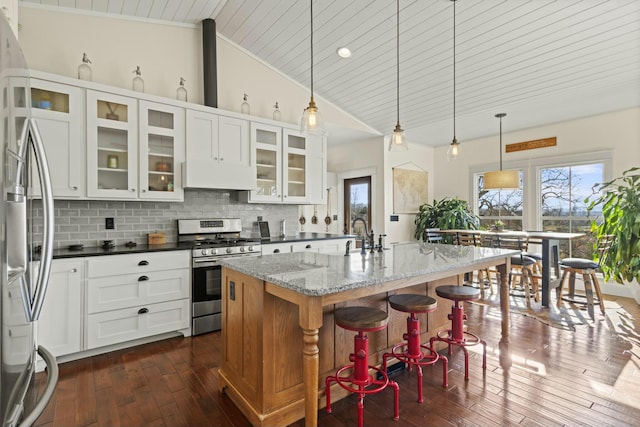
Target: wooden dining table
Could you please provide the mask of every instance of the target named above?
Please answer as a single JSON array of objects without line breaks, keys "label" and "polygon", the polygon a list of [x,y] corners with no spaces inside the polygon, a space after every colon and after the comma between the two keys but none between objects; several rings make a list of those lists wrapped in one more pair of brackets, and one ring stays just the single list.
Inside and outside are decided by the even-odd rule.
[{"label": "wooden dining table", "polygon": [[481,230],[452,229],[448,230],[439,230],[440,233],[445,234],[470,233],[479,236],[486,236],[512,238],[527,238],[530,240],[540,240],[542,248],[542,273],[541,278],[542,286],[541,293],[542,291],[541,305],[547,308],[550,304],[551,278],[551,268],[553,263],[557,276],[560,272],[558,250],[559,241],[568,240],[574,240],[584,237],[585,233],[560,232],[550,231],[527,231],[505,230],[501,231]]}]

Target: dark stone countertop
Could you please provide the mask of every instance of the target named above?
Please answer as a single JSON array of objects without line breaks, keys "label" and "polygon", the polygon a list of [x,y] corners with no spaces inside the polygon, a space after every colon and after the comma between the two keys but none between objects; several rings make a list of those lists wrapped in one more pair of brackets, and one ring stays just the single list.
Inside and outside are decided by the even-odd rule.
[{"label": "dark stone countertop", "polygon": [[101,247],[85,247],[80,250],[70,250],[66,248],[57,249],[53,251],[53,259],[98,256],[108,255],[127,254],[148,252],[163,251],[188,250],[192,248],[190,245],[179,244],[174,242],[157,245],[153,245],[139,244],[134,247],[128,247],[124,245],[119,245],[109,249],[104,249]]}]

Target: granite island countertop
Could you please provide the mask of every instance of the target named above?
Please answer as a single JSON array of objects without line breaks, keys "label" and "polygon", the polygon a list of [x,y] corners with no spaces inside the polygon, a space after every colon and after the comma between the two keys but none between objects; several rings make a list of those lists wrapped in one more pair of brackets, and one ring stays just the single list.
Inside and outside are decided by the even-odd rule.
[{"label": "granite island countertop", "polygon": [[221,260],[221,265],[253,277],[311,296],[320,296],[426,274],[435,274],[474,265],[479,262],[504,259],[506,255],[517,255],[519,251],[502,249],[416,242],[392,244],[387,251],[363,254],[353,253],[349,255],[308,252],[299,252],[255,257],[231,258]]}]

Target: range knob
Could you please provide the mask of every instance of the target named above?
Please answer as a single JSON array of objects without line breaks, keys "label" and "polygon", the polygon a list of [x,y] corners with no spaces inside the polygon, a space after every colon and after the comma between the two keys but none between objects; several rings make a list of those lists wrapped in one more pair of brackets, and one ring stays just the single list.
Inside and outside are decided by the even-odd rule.
[{"label": "range knob", "polygon": [[254,249],[253,246],[248,246],[248,252],[253,252]]},{"label": "range knob", "polygon": [[245,252],[245,248],[244,247],[240,247],[240,252]]},{"label": "range knob", "polygon": [[201,254],[204,256],[208,255],[208,253],[209,253],[207,249],[203,249],[202,251],[201,249]]},{"label": "range knob", "polygon": [[232,252],[232,248],[227,248],[226,251],[226,253],[231,254]]},{"label": "range knob", "polygon": [[216,249],[211,249],[210,252],[211,255],[216,255],[218,252],[218,250]]}]

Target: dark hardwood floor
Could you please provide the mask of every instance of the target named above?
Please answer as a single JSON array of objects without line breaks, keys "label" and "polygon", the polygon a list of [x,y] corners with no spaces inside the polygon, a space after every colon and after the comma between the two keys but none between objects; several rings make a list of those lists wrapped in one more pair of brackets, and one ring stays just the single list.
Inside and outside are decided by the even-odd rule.
[{"label": "dark hardwood floor", "polygon": [[[575,331],[559,329],[512,311],[511,344],[500,348],[500,313],[498,307],[481,304],[466,304],[469,329],[484,337],[488,344],[487,371],[482,373],[480,353],[471,350],[470,381],[464,381],[462,352],[456,349],[450,358],[449,388],[441,387],[442,370],[440,364],[424,369],[425,402],[418,405],[415,375],[404,371],[392,376],[400,385],[400,420],[392,422],[392,391],[388,390],[365,398],[365,426],[372,426],[463,426],[504,426],[513,425],[536,426],[638,426],[640,421],[640,308],[632,299],[607,298],[607,317],[598,315],[595,322],[576,326]],[[176,338],[67,363],[60,365],[60,381],[52,399],[35,426],[249,426],[248,422],[226,395],[218,394],[217,387],[221,344],[219,332],[190,338]],[[356,399],[350,396],[334,404],[332,414],[319,410],[319,426],[352,426],[356,424]],[[295,423],[296,427],[305,425],[302,420]]]}]

